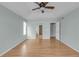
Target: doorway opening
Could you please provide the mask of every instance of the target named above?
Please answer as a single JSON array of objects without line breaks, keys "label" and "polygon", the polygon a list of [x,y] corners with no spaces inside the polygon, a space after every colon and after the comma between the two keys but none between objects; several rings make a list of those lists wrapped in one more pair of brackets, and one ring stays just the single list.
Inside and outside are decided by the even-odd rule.
[{"label": "doorway opening", "polygon": [[36,32],[36,39],[43,39],[43,25],[38,25],[38,28]]},{"label": "doorway opening", "polygon": [[50,39],[53,39],[51,38],[56,39],[56,23],[50,23]]},{"label": "doorway opening", "polygon": [[43,35],[43,26],[41,25],[39,25],[39,34],[38,35],[39,39],[42,39]]}]

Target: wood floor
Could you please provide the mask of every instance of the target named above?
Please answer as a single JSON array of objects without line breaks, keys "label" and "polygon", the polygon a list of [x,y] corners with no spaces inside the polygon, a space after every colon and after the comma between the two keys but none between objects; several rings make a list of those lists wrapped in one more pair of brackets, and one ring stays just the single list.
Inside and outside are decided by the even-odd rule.
[{"label": "wood floor", "polygon": [[32,40],[26,40],[19,45],[14,48],[2,56],[5,57],[24,57],[22,56],[27,57],[27,56],[30,57],[28,56],[32,57],[30,56],[35,57],[77,57],[78,56],[79,58],[79,53],[70,48],[61,42],[55,39],[45,39],[47,40],[43,39],[45,40],[39,39],[34,39],[36,40],[30,39]]}]

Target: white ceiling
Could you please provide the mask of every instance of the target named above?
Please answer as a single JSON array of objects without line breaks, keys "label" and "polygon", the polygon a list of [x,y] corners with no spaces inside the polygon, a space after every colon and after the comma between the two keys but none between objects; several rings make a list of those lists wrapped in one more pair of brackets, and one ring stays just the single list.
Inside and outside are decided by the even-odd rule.
[{"label": "white ceiling", "polygon": [[52,20],[58,17],[61,17],[66,14],[79,7],[79,3],[77,2],[50,2],[46,5],[50,5],[55,6],[55,9],[51,10],[45,9],[45,13],[42,14],[40,10],[32,11],[32,9],[37,7],[39,6],[32,2],[1,2],[0,4],[4,6],[17,14],[21,16],[27,20],[41,20],[42,19],[46,20],[50,19],[48,20],[52,19]]}]

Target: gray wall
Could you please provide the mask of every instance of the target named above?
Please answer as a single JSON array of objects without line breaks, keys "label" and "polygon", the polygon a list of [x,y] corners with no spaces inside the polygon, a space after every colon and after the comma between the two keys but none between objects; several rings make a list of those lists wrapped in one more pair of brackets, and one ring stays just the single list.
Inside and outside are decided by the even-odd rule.
[{"label": "gray wall", "polygon": [[18,43],[24,40],[25,36],[23,36],[23,23],[24,19],[14,13],[6,8],[0,5],[0,53],[2,53],[6,51],[14,46]]},{"label": "gray wall", "polygon": [[37,26],[42,25],[43,27],[43,39],[49,39],[50,37],[50,25],[49,21],[43,21],[37,20],[39,21],[28,21],[27,24],[27,38],[30,39],[36,39],[36,32],[38,32],[38,28],[40,28]]},{"label": "gray wall", "polygon": [[51,20],[50,18],[50,20],[46,20],[42,19],[43,20],[38,19],[40,20],[32,20],[34,21],[30,20],[32,21],[29,20],[27,23],[27,38],[30,39],[35,39],[36,37],[36,32],[38,32],[38,28],[40,28],[38,26],[42,24],[43,26],[43,39],[49,39],[50,37],[50,23],[56,23],[56,33],[55,34],[57,39],[59,39],[59,28],[58,30],[59,26],[59,22],[56,21],[56,18],[55,20]]},{"label": "gray wall", "polygon": [[73,11],[67,15],[65,17],[61,22],[61,41],[62,41],[74,49],[78,51],[79,51],[79,8]]}]

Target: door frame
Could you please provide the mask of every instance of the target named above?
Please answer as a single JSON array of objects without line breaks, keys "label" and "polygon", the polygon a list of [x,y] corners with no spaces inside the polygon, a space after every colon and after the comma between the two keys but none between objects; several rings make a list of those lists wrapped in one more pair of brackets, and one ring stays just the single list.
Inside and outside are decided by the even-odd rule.
[{"label": "door frame", "polygon": [[[57,41],[58,40],[62,39],[60,38],[61,34],[61,28],[59,20],[58,22],[51,22],[56,24],[56,35],[55,33],[56,36]],[[50,24],[51,24],[51,23],[50,22]],[[50,32],[51,32],[51,31],[50,30]],[[50,34],[50,36],[51,36],[51,35]]]}]

